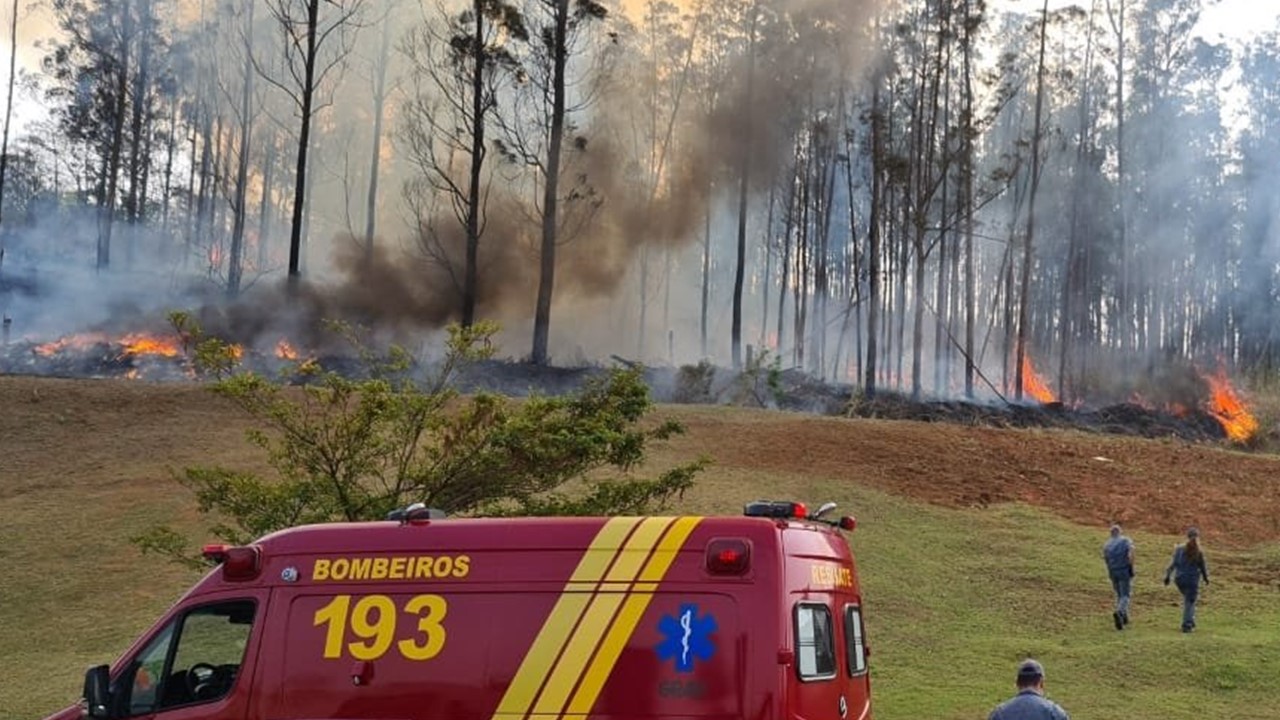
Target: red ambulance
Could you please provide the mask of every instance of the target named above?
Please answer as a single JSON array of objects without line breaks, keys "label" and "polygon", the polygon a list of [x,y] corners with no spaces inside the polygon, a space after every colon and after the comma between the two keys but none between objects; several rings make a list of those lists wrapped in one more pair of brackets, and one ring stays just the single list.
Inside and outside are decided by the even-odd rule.
[{"label": "red ambulance", "polygon": [[840,529],[853,530],[853,518],[823,519],[833,503],[812,514],[799,502],[753,502],[742,517],[645,517],[498,519],[445,519],[437,512],[413,506],[386,522],[314,525],[281,531],[244,547],[209,546],[205,554],[219,564],[111,666],[92,667],[85,676],[85,702],[50,716],[49,720],[111,719],[174,720],[725,720],[866,720],[872,716],[862,602],[854,559]]}]

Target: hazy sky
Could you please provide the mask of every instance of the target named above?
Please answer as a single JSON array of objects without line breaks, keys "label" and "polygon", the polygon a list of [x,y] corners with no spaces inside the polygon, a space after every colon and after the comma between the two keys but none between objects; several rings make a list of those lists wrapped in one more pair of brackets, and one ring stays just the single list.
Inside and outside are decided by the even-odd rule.
[{"label": "hazy sky", "polygon": [[[1245,40],[1257,34],[1280,27],[1280,0],[1205,0],[1206,7],[1201,23],[1201,33],[1212,40],[1221,37],[1230,41]],[[42,4],[19,2],[19,67],[29,72],[37,71],[43,51],[34,47],[35,41],[49,38],[55,30],[49,12]],[[29,99],[21,99],[15,108],[15,121],[20,126],[44,114],[38,104]],[[992,6],[1034,12],[1042,6],[1042,0],[992,0]],[[3,19],[5,32],[0,33],[0,46],[6,58],[8,53],[8,27],[11,3],[4,3],[0,15]],[[1077,5],[1088,6],[1092,0],[1050,0],[1050,7]],[[644,0],[622,0],[623,5],[631,8],[643,6]],[[693,0],[675,0],[676,4],[683,6],[692,4]],[[198,0],[186,0],[194,5]],[[4,65],[0,64],[0,74]]]},{"label": "hazy sky", "polygon": [[1201,30],[1209,39],[1220,35],[1230,38],[1244,38],[1269,30],[1276,29],[1280,21],[1280,4],[1272,0],[1221,0],[1218,4],[1206,10],[1201,22]]}]

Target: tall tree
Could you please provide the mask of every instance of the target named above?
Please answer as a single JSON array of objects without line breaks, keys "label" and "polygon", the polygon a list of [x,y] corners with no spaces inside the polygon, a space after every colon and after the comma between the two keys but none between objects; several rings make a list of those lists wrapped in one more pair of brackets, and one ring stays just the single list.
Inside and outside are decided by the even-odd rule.
[{"label": "tall tree", "polygon": [[[737,250],[734,274],[731,337],[731,351],[733,367],[737,369],[742,368],[742,324],[743,296],[747,251],[746,247],[749,191],[751,186],[753,129],[752,114],[747,112],[746,124],[739,151],[738,188]],[[753,108],[756,77],[756,58],[760,17],[759,0],[753,0],[749,12],[748,29],[746,97],[746,108]]]},{"label": "tall tree", "polygon": [[237,117],[239,137],[237,145],[237,165],[232,205],[233,221],[231,244],[228,261],[227,294],[234,296],[240,292],[242,282],[245,229],[249,209],[247,205],[247,192],[252,134],[256,113],[254,102],[253,37],[256,0],[243,0],[241,11],[243,18],[241,45],[244,54],[239,103]]},{"label": "tall tree", "polygon": [[1127,34],[1127,18],[1128,0],[1106,0],[1108,16],[1115,38],[1115,92],[1116,138],[1115,142],[1117,187],[1116,194],[1118,210],[1117,219],[1118,252],[1120,271],[1119,283],[1116,298],[1115,331],[1121,350],[1128,348],[1133,341],[1130,277],[1130,250],[1128,242],[1128,206],[1129,200],[1127,154],[1125,85],[1128,79],[1126,75],[1126,63],[1128,47]]},{"label": "tall tree", "polygon": [[531,38],[521,59],[528,80],[520,89],[509,114],[500,118],[504,129],[503,150],[509,160],[533,169],[536,215],[540,221],[538,279],[530,360],[535,364],[546,364],[549,359],[549,332],[556,273],[557,245],[565,240],[563,228],[572,203],[584,213],[591,214],[600,203],[583,172],[567,179],[566,138],[574,151],[586,151],[589,138],[579,133],[574,117],[582,113],[594,98],[581,86],[589,84],[590,77],[572,79],[571,61],[581,52],[593,24],[608,18],[608,8],[595,0],[529,0],[523,13]]},{"label": "tall tree", "polygon": [[374,119],[372,134],[372,144],[365,213],[364,259],[367,265],[371,260],[374,248],[374,238],[376,230],[378,194],[383,138],[383,126],[387,108],[387,77],[392,39],[392,11],[398,6],[394,3],[388,3],[382,19],[382,30],[379,54],[374,67],[374,82],[372,96]]},{"label": "tall tree", "polygon": [[285,62],[288,78],[282,81],[255,60],[255,67],[262,78],[287,94],[294,103],[299,123],[294,180],[294,187],[289,249],[288,282],[290,288],[295,290],[301,275],[301,260],[308,166],[308,154],[312,146],[312,123],[318,112],[328,105],[327,101],[317,102],[317,93],[324,85],[330,73],[344,62],[353,42],[364,0],[267,0],[268,10],[278,24],[284,39]]},{"label": "tall tree", "polygon": [[[3,133],[3,138],[0,142],[0,222],[2,222],[6,176],[8,165],[8,152],[11,127],[14,91],[16,80],[17,33],[19,0],[14,0],[12,7],[12,13],[10,23],[10,52],[8,85]],[[0,236],[0,261],[2,261],[3,247],[3,240]]]},{"label": "tall tree", "polygon": [[458,236],[442,225],[459,229],[462,239],[461,282],[455,281],[460,299],[462,325],[469,327],[475,322],[480,283],[480,245],[486,224],[492,167],[488,160],[488,133],[501,90],[508,85],[520,67],[511,44],[528,42],[530,37],[520,9],[502,0],[472,0],[470,7],[459,13],[439,3],[435,19],[423,23],[406,38],[403,49],[410,63],[413,88],[406,109],[401,136],[416,164],[418,176],[410,181],[410,191],[441,197],[452,220],[442,220],[433,204],[418,214],[419,240],[430,255],[449,270],[449,276],[456,279],[459,275],[453,238]]},{"label": "tall tree", "polygon": [[1048,0],[1044,0],[1041,16],[1037,70],[1037,84],[1031,146],[1031,169],[1027,224],[1024,237],[1019,286],[1019,291],[1015,369],[1015,397],[1019,400],[1023,399],[1024,388],[1029,314],[1033,236],[1035,229],[1037,194],[1041,178],[1041,147],[1043,128],[1043,113],[1045,89],[1045,51],[1049,15]]}]

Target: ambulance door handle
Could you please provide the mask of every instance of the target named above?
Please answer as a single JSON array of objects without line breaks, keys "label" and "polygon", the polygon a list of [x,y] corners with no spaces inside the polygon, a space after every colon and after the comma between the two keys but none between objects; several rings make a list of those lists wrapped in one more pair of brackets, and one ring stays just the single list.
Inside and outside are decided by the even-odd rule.
[{"label": "ambulance door handle", "polygon": [[351,680],[353,685],[358,687],[367,685],[373,680],[374,668],[372,663],[368,661],[359,661],[353,664],[351,671]]},{"label": "ambulance door handle", "polygon": [[777,664],[785,666],[790,666],[794,661],[795,654],[793,650],[784,648],[780,648],[777,653]]}]

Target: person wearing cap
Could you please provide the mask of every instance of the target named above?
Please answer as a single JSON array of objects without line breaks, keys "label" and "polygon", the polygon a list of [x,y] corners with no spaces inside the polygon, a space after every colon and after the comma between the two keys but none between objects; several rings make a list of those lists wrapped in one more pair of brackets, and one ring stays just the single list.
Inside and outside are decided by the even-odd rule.
[{"label": "person wearing cap", "polygon": [[1044,696],[1044,668],[1038,661],[1028,658],[1019,665],[1016,682],[1018,692],[1015,696],[996,707],[990,714],[988,720],[1069,720],[1069,716],[1063,708]]},{"label": "person wearing cap", "polygon": [[1195,607],[1198,597],[1199,585],[1202,578],[1206,586],[1209,582],[1205,557],[1198,540],[1199,532],[1197,528],[1192,527],[1187,530],[1187,542],[1176,546],[1172,559],[1164,578],[1164,585],[1168,585],[1172,576],[1184,600],[1181,630],[1186,634],[1195,630]]},{"label": "person wearing cap", "polygon": [[1121,630],[1128,624],[1132,579],[1134,575],[1134,544],[1130,538],[1122,534],[1121,527],[1117,524],[1112,524],[1109,531],[1109,538],[1103,546],[1102,554],[1116,598],[1113,610],[1113,619],[1117,630]]}]

